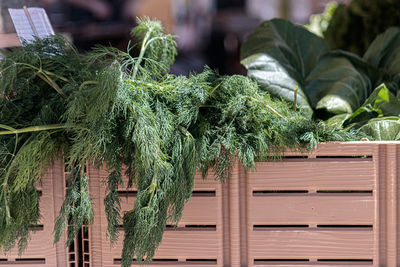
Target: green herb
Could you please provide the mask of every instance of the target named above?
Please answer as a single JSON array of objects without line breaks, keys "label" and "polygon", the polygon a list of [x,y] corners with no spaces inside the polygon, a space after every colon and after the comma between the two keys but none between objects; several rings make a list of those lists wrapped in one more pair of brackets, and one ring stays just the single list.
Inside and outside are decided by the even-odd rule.
[{"label": "green herb", "polygon": [[[85,166],[106,164],[110,171],[106,181],[106,196],[104,201],[108,222],[108,232],[113,243],[118,237],[118,228],[122,219],[125,232],[121,266],[131,266],[133,256],[140,262],[150,262],[160,242],[167,224],[177,224],[181,218],[184,205],[191,197],[196,169],[200,169],[205,177],[210,168],[214,170],[219,180],[223,182],[229,179],[234,161],[238,158],[246,169],[255,169],[255,161],[279,157],[287,149],[306,151],[313,149],[318,142],[334,140],[341,141],[359,138],[355,133],[348,133],[310,119],[301,112],[294,112],[291,105],[284,101],[271,98],[269,94],[261,91],[255,81],[243,76],[221,76],[206,67],[203,72],[186,77],[167,74],[176,54],[176,47],[172,37],[163,33],[160,22],[144,19],[132,33],[140,40],[141,49],[138,57],[130,56],[130,46],[126,53],[112,48],[97,47],[88,55],[81,55],[59,36],[25,45],[25,50],[8,53],[0,64],[1,111],[0,122],[4,130],[0,138],[0,181],[3,186],[0,195],[0,248],[9,249],[18,241],[22,250],[29,235],[28,227],[39,219],[38,202],[35,184],[41,177],[42,170],[49,166],[55,158],[63,156],[69,172],[66,198],[56,221],[55,242],[68,224],[68,243],[72,242],[81,224],[91,224],[93,217]],[[134,206],[121,217],[118,188],[135,184],[138,190]],[[122,185],[123,174],[128,176],[128,184]],[[46,80],[38,73],[47,75]],[[128,171],[122,173],[123,165]]]}]

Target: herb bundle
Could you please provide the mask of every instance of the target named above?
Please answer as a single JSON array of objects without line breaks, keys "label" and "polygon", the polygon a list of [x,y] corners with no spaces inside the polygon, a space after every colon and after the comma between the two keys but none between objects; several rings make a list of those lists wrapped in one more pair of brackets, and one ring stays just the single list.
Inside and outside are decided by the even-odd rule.
[{"label": "herb bundle", "polygon": [[[1,73],[0,78],[0,147],[0,246],[4,251],[11,248],[17,243],[22,252],[29,237],[29,226],[38,222],[40,216],[38,204],[39,198],[35,186],[43,171],[58,157],[63,157],[70,172],[66,197],[55,225],[55,242],[59,239],[67,226],[68,243],[72,241],[81,225],[91,223],[93,215],[88,189],[88,178],[84,172],[86,164],[106,164],[110,171],[106,181],[106,196],[104,200],[111,242],[118,238],[118,226],[123,222],[125,232],[121,266],[131,266],[133,256],[140,262],[150,262],[161,241],[166,224],[177,224],[181,217],[184,205],[191,197],[195,173],[199,168],[205,177],[209,168],[213,169],[221,183],[229,179],[234,160],[239,159],[247,170],[255,167],[255,161],[278,157],[287,149],[307,151],[315,147],[317,142],[334,140],[341,141],[359,138],[354,132],[349,133],[310,119],[300,111],[294,112],[291,105],[282,100],[271,98],[269,94],[259,89],[256,82],[244,76],[221,76],[208,68],[203,72],[186,77],[167,74],[176,54],[176,45],[171,35],[164,34],[160,22],[143,19],[132,33],[140,42],[140,55],[134,58],[130,54],[130,48],[125,52],[110,48],[98,47],[88,54],[81,55],[61,37],[52,37],[29,44],[22,50],[8,53],[0,64]],[[118,187],[131,187],[134,183],[139,191],[133,208],[121,217]],[[127,175],[129,182],[123,185],[121,175]]]}]

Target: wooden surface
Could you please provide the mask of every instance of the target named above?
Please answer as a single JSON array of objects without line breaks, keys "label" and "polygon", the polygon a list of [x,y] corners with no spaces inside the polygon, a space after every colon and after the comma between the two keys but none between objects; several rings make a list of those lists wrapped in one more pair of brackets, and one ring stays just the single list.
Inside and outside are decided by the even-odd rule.
[{"label": "wooden surface", "polygon": [[[215,181],[213,174],[211,172],[207,180],[203,180],[200,174],[196,175],[194,193],[189,203],[187,203],[181,220],[176,228],[167,228],[164,235],[162,243],[157,251],[154,264],[157,266],[172,266],[176,265],[195,266],[223,266],[223,235],[222,200],[222,185]],[[92,179],[97,181],[101,181],[110,173],[105,169],[97,170],[90,167],[88,171],[91,183],[91,190],[93,195],[98,193],[101,198],[95,200],[95,217],[94,224],[91,228],[92,237],[91,244],[93,253],[93,266],[117,266],[121,257],[123,234],[123,229],[120,230],[120,238],[113,248],[106,233],[107,223],[104,207],[103,199],[105,195],[103,184],[96,182],[92,183]],[[135,197],[136,195],[128,192],[136,192],[135,187],[128,190],[121,188],[121,214],[133,208]],[[125,176],[123,184],[127,184],[127,179]]]},{"label": "wooden surface", "polygon": [[[351,142],[322,144],[311,155],[301,155],[297,153],[288,153],[288,157],[278,162],[259,162],[256,171],[247,171],[237,162],[234,167],[229,183],[222,185],[216,181],[212,173],[204,181],[198,173],[193,197],[186,205],[182,219],[177,228],[167,228],[161,245],[151,266],[183,266],[192,267],[227,266],[238,267],[259,266],[302,267],[309,266],[358,266],[395,267],[400,266],[399,222],[400,218],[399,193],[400,187],[400,142]],[[45,259],[45,263],[34,262],[28,266],[66,266],[66,252],[61,243],[52,246],[52,225],[63,197],[63,171],[60,165],[56,165],[43,180],[41,204],[44,226],[43,231],[33,234],[31,243],[23,257]],[[109,174],[106,169],[95,169],[91,165],[88,169],[95,219],[89,231],[90,255],[90,267],[120,266],[123,232],[121,228],[119,242],[112,248],[106,233],[107,225],[103,201],[105,194],[103,180]],[[122,213],[132,208],[135,199],[134,188],[129,189],[121,188]],[[14,252],[11,256],[1,257],[12,261],[8,262],[0,261],[0,265],[10,265],[17,257]],[[126,198],[126,191],[131,191]]]},{"label": "wooden surface", "polygon": [[13,33],[3,34],[5,33],[0,33],[0,48],[5,48],[10,47],[21,46],[21,44],[18,38],[17,34]]},{"label": "wooden surface", "polygon": [[256,164],[256,171],[248,173],[249,184],[253,190],[272,190],[276,189],[299,190],[333,190],[342,189],[347,190],[358,189],[369,190],[373,188],[375,181],[375,177],[374,166],[371,158],[339,158],[335,159],[323,158],[311,158],[309,159],[286,159],[276,162],[261,162]]},{"label": "wooden surface", "polygon": [[66,252],[64,244],[66,238],[62,237],[59,244],[53,245],[54,236],[53,235],[54,221],[62,204],[63,196],[62,194],[64,181],[63,176],[63,167],[60,162],[56,162],[52,168],[48,170],[47,174],[43,178],[41,184],[41,194],[39,207],[40,209],[42,218],[39,225],[33,228],[39,229],[31,234],[31,238],[27,248],[20,257],[16,248],[15,248],[6,254],[0,254],[0,266],[13,266],[17,265],[22,267],[27,266],[66,266]]}]

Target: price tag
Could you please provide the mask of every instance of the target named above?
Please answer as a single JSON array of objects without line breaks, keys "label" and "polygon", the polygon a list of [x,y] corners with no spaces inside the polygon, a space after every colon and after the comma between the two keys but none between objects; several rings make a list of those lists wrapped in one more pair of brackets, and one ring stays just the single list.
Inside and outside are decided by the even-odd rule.
[{"label": "price tag", "polygon": [[10,14],[18,36],[22,44],[23,39],[28,42],[34,41],[35,37],[44,38],[50,35],[54,35],[54,31],[46,13],[46,11],[42,8],[28,8],[24,7],[23,9],[8,9]]}]

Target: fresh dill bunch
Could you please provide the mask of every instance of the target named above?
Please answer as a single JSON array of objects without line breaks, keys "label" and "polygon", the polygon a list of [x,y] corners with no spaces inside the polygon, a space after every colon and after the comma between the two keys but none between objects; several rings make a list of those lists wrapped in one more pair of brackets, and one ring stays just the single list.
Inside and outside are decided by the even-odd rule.
[{"label": "fresh dill bunch", "polygon": [[[26,45],[25,49],[10,52],[0,64],[0,185],[0,248],[8,250],[18,243],[22,251],[29,237],[29,226],[39,220],[38,197],[34,184],[41,179],[42,170],[50,166],[55,158],[63,157],[69,170],[67,194],[55,224],[55,241],[59,240],[67,225],[67,243],[72,242],[82,224],[91,224],[93,213],[88,186],[89,180],[84,171],[86,166],[106,164],[110,174],[104,180],[106,191],[104,202],[108,223],[108,233],[112,243],[118,239],[118,227],[123,221],[124,243],[122,254],[122,267],[131,266],[133,257],[140,263],[147,263],[151,261],[161,241],[167,224],[177,224],[181,218],[184,206],[191,197],[196,169],[200,169],[205,177],[209,169],[213,169],[221,183],[229,179],[234,162],[238,159],[246,169],[255,169],[255,161],[280,157],[286,149],[309,151],[322,141],[347,140],[358,137],[357,133],[349,133],[312,120],[301,112],[294,112],[289,104],[260,90],[255,81],[241,75],[221,76],[207,66],[202,73],[194,73],[187,77],[167,74],[177,52],[173,36],[163,33],[161,23],[144,18],[132,32],[141,49],[137,57],[131,55],[131,46],[125,52],[112,48],[97,47],[85,55],[81,55],[66,41],[60,37],[52,37]],[[134,183],[138,191],[134,205],[130,211],[120,214],[119,187],[131,187]],[[129,183],[122,185],[122,175],[127,175]]]},{"label": "fresh dill bunch", "polygon": [[[29,227],[38,223],[40,217],[39,210],[39,197],[35,186],[42,177],[43,171],[50,167],[54,159],[64,156],[68,158],[69,149],[72,143],[73,137],[69,132],[63,115],[66,111],[69,103],[74,94],[85,82],[97,77],[98,66],[91,66],[63,37],[55,36],[43,39],[36,39],[33,43],[25,44],[22,50],[14,50],[4,54],[4,58],[0,63],[0,145],[1,149],[0,158],[0,248],[5,251],[9,250],[17,243],[21,253],[25,247],[29,238]],[[89,205],[86,201],[81,203]]]}]

